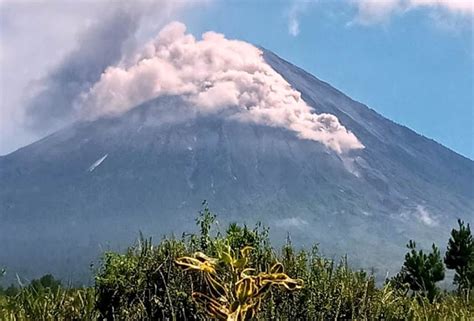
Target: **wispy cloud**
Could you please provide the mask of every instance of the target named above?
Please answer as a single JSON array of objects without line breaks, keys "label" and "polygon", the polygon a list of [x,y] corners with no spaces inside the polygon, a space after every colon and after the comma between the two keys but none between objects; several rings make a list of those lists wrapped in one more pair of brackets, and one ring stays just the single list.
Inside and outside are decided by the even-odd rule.
[{"label": "wispy cloud", "polygon": [[294,36],[298,36],[300,31],[299,26],[299,22],[297,18],[294,15],[289,18],[288,27],[288,31],[290,35]]},{"label": "wispy cloud", "polygon": [[287,218],[279,219],[275,221],[275,226],[282,228],[288,229],[289,228],[294,228],[301,229],[308,225],[307,221],[299,217],[289,217]]},{"label": "wispy cloud", "polygon": [[414,219],[420,223],[425,225],[429,227],[434,227],[439,225],[438,218],[433,214],[424,206],[418,204],[413,208],[405,210],[400,214],[400,218],[406,222],[410,222]]},{"label": "wispy cloud", "polygon": [[438,223],[436,219],[433,216],[424,206],[418,205],[416,208],[415,214],[418,220],[424,224],[428,226],[434,226],[438,225]]},{"label": "wispy cloud", "polygon": [[357,15],[355,22],[368,25],[387,22],[393,15],[400,15],[416,9],[429,9],[437,11],[441,11],[452,15],[461,16],[472,18],[474,15],[474,1],[470,0],[347,0],[357,7]]},{"label": "wispy cloud", "polygon": [[300,31],[300,17],[310,4],[316,2],[316,0],[293,0],[288,10],[288,32],[290,35],[295,37],[299,35]]}]

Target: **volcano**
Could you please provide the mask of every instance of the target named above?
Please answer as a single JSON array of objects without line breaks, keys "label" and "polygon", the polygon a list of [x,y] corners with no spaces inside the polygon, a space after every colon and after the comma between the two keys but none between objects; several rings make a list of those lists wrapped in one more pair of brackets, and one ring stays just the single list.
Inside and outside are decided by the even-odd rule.
[{"label": "volcano", "polygon": [[474,162],[431,140],[385,118],[371,109],[269,51],[261,48],[264,61],[301,94],[301,98],[318,114],[327,113],[335,116],[346,129],[355,135],[363,147],[340,153],[318,141],[303,139],[287,128],[223,117],[224,111],[196,116],[186,114],[193,102],[177,94],[169,94],[147,100],[122,113],[78,121],[32,144],[0,158],[0,245],[0,261],[8,270],[24,277],[36,277],[46,273],[73,280],[86,280],[89,274],[89,265],[104,251],[122,249],[133,242],[140,232],[157,240],[162,236],[194,230],[194,220],[203,200],[207,201],[222,226],[229,222],[252,224],[258,221],[269,227],[272,238],[283,241],[289,233],[294,244],[305,248],[317,243],[324,254],[336,258],[347,253],[353,265],[384,275],[399,270],[409,238],[427,248],[434,242],[444,249],[451,229],[459,218],[472,222],[474,210]]}]

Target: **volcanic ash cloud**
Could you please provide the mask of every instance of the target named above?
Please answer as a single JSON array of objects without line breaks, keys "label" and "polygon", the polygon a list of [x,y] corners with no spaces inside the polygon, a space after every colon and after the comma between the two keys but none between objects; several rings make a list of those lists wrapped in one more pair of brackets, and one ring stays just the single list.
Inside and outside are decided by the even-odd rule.
[{"label": "volcanic ash cloud", "polygon": [[355,135],[347,130],[333,114],[316,114],[313,109],[304,102],[300,93],[292,88],[288,82],[265,62],[261,50],[246,42],[226,39],[224,35],[213,32],[204,33],[201,40],[197,40],[194,36],[186,33],[186,26],[178,22],[173,22],[163,28],[155,40],[149,43],[129,61],[107,68],[100,78],[82,98],[82,116],[91,119],[106,115],[122,113],[148,100],[164,95],[180,95],[198,109],[198,114],[218,114],[238,121],[247,122],[288,129],[296,133],[299,138],[317,141],[339,153],[363,147]]}]

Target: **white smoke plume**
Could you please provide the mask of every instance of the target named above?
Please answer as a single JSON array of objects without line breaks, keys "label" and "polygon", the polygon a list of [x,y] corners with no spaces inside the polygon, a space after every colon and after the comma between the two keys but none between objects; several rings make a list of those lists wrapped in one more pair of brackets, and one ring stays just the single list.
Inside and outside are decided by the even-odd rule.
[{"label": "white smoke plume", "polygon": [[49,134],[75,121],[77,115],[72,103],[78,99],[81,94],[99,80],[100,76],[107,66],[114,65],[157,32],[165,23],[178,18],[189,10],[197,9],[211,4],[212,0],[139,0],[133,1],[123,0],[78,1],[74,0],[0,0],[0,155],[6,154]]},{"label": "white smoke plume", "polygon": [[225,111],[224,116],[240,121],[249,122],[288,129],[296,133],[298,137],[320,142],[339,153],[363,147],[355,135],[342,126],[334,115],[326,114],[316,114],[312,108],[305,103],[298,92],[291,88],[290,84],[264,61],[261,50],[246,42],[226,39],[224,35],[213,32],[203,33],[202,40],[198,40],[192,35],[186,33],[186,26],[178,22],[173,22],[163,28],[155,40],[149,43],[130,62],[107,68],[98,81],[83,97],[81,111],[83,117],[91,118],[122,113],[143,102],[162,95],[180,95],[199,109],[198,114],[211,114]]}]

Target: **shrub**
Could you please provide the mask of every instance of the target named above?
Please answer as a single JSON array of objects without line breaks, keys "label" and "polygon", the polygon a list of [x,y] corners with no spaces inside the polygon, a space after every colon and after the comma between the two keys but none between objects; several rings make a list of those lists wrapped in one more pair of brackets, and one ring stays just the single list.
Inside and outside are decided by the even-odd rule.
[{"label": "shrub", "polygon": [[206,283],[206,293],[196,291],[191,294],[193,298],[205,311],[210,317],[222,320],[249,320],[254,318],[259,311],[262,300],[266,297],[273,286],[280,286],[289,291],[297,290],[302,288],[303,281],[299,279],[293,279],[284,273],[284,266],[280,263],[275,263],[268,272],[259,272],[254,268],[249,267],[250,259],[250,254],[253,248],[247,245],[238,251],[233,250],[230,246],[226,245],[218,251],[218,259],[211,258],[201,252],[197,252],[191,257],[180,257],[175,262],[186,271],[188,270],[200,272]]}]

